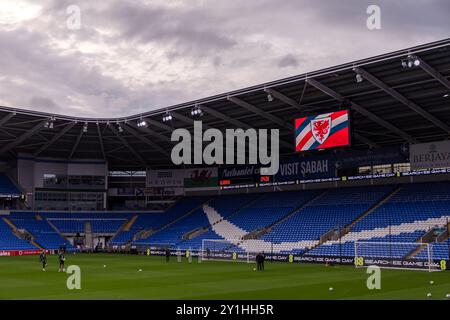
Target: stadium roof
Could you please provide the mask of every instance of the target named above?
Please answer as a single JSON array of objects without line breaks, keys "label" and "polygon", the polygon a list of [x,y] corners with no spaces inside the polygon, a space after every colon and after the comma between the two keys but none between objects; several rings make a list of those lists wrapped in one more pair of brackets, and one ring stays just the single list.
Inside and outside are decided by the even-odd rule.
[{"label": "stadium roof", "polygon": [[[294,152],[294,119],[302,116],[313,115],[347,108],[352,110],[353,148],[377,148],[382,146],[450,139],[450,39],[439,41],[333,67],[177,105],[127,117],[105,119],[75,117],[4,107],[0,107],[0,159],[11,159],[21,152],[40,157],[56,157],[70,160],[83,159],[107,159],[110,169],[124,169],[165,166],[170,165],[170,135],[174,128],[192,129],[194,118],[191,114],[192,107],[199,106],[204,114],[201,118],[205,127],[222,129],[229,128],[280,128],[280,151],[283,156],[292,156]],[[173,121],[163,122],[162,118],[168,110],[173,117]],[[403,67],[402,62],[406,62],[410,56],[413,67]],[[148,127],[138,127],[137,122],[146,120]]]}]

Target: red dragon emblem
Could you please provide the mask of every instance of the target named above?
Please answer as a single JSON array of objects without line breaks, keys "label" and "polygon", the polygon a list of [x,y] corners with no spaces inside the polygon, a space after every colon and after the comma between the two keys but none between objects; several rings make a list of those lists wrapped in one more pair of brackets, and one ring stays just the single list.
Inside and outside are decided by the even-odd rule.
[{"label": "red dragon emblem", "polygon": [[311,128],[312,134],[316,141],[322,144],[326,141],[330,134],[332,121],[330,117],[327,118],[317,119],[311,121]]}]

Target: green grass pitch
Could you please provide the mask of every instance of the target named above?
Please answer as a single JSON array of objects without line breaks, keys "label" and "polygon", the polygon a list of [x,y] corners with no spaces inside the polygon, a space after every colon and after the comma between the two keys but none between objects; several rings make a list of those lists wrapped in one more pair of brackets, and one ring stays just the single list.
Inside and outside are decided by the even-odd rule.
[{"label": "green grass pitch", "polygon": [[[435,272],[395,270],[382,270],[381,290],[368,290],[366,286],[367,275],[365,269],[357,269],[351,266],[339,266],[327,267],[323,265],[278,263],[266,262],[266,270],[262,272],[254,271],[255,264],[232,262],[199,262],[195,258],[190,265],[185,258],[181,264],[173,256],[168,264],[163,257],[152,257],[132,255],[92,254],[67,254],[66,265],[78,265],[81,269],[81,290],[68,290],[66,286],[67,273],[57,273],[58,265],[56,256],[49,256],[47,271],[43,273],[37,256],[7,257],[0,257],[0,299],[231,299],[440,299],[446,299],[446,294],[450,293],[450,272]],[[428,298],[426,293],[432,293],[432,297]],[[328,291],[331,286],[334,290]]]}]

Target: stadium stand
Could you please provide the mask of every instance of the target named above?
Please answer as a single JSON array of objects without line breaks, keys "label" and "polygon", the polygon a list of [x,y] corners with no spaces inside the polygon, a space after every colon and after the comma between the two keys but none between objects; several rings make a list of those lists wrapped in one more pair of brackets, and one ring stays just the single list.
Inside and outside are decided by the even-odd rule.
[{"label": "stadium stand", "polygon": [[92,228],[92,232],[97,233],[116,233],[125,222],[132,217],[132,214],[119,212],[115,213],[83,212],[70,213],[58,212],[41,212],[40,215],[50,221],[61,233],[83,233],[85,230],[85,223],[89,222]]},{"label": "stadium stand", "polygon": [[177,244],[182,241],[182,237],[184,234],[197,228],[204,227],[208,226],[208,221],[204,215],[202,209],[196,209],[194,212],[185,217],[166,228],[154,234],[147,238],[140,239],[134,242],[136,244],[169,244],[173,245]]},{"label": "stadium stand", "polygon": [[[335,255],[339,253],[345,256],[354,256],[354,241],[402,242],[419,242],[420,238],[429,230],[435,226],[440,226],[444,225],[448,222],[450,202],[450,183],[426,183],[424,184],[417,184],[403,185],[400,189],[392,198],[359,221],[352,227],[350,232],[342,237],[339,241],[330,241],[307,253],[310,255]],[[436,247],[439,255],[441,245],[437,244],[433,246]],[[448,257],[448,250],[439,256]],[[382,256],[390,256],[389,252],[382,252]],[[426,254],[422,252],[418,257],[422,257]],[[404,256],[410,252],[404,252]]]},{"label": "stadium stand", "polygon": [[[444,243],[433,243],[432,246],[432,257],[433,259],[444,260],[449,260],[449,253],[450,243],[446,242]],[[414,255],[414,259],[427,259],[428,255],[427,251],[424,247],[415,257]]]},{"label": "stadium stand", "polygon": [[[306,191],[304,192],[294,192],[272,193],[265,194],[264,196],[253,203],[246,208],[239,211],[239,213],[228,219],[229,222],[249,232],[256,230],[265,228],[273,224],[283,218],[297,208],[319,193],[318,191]],[[222,213],[222,209],[218,211]]]},{"label": "stadium stand", "polygon": [[27,231],[33,235],[35,242],[45,249],[56,250],[62,246],[64,246],[69,249],[73,249],[73,247],[68,240],[62,237],[57,231],[53,229],[47,221],[43,220],[21,219],[11,219],[11,222],[19,229],[23,229]]},{"label": "stadium stand", "polygon": [[[272,176],[259,176],[258,166],[233,166],[229,163],[223,166],[202,168],[186,165],[179,176],[164,142],[167,133],[176,127],[190,129],[198,104],[186,103],[123,118],[97,119],[57,115],[0,106],[0,118],[5,128],[1,133],[0,214],[5,217],[1,222],[0,249],[37,247],[19,238],[9,221],[30,233],[39,245],[52,248],[69,236],[81,238],[97,234],[97,240],[108,241],[110,246],[143,247],[153,244],[170,245],[180,248],[199,248],[205,239],[224,241],[221,246],[240,250],[303,254],[307,256],[354,256],[354,244],[363,241],[397,244],[407,242],[414,244],[408,250],[389,248],[372,254],[422,259],[426,254],[423,242],[432,245],[435,256],[448,259],[448,225],[450,202],[449,163],[414,163],[414,145],[420,143],[427,152],[439,154],[440,145],[448,142],[449,112],[445,105],[448,93],[449,38],[439,41],[315,71],[202,99],[202,104],[207,108],[202,120],[208,127],[222,129],[244,125],[253,129],[280,128],[280,172]],[[308,108],[299,110],[297,93],[303,88],[301,99]],[[106,208],[123,208],[125,212],[97,212]],[[73,137],[79,137],[72,149],[66,146]],[[367,80],[361,84],[355,83],[355,74]],[[7,197],[22,191],[26,197]],[[320,127],[313,128],[317,120],[325,120]],[[432,236],[435,229],[443,229],[439,236]],[[143,213],[144,209],[155,209],[159,212]],[[90,238],[89,247],[98,242]],[[119,136],[115,129],[125,131]],[[140,138],[131,144],[129,139]]]},{"label": "stadium stand", "polygon": [[[265,229],[284,218],[295,209],[319,194],[321,191],[309,191],[299,192],[295,192],[269,193],[255,197],[253,201],[231,215],[226,209],[212,202],[207,206],[202,209],[207,216],[211,226],[211,230],[197,238],[193,239],[182,244],[182,247],[200,247],[203,239],[232,240],[232,244],[235,246],[237,251],[245,250],[248,241],[241,240],[254,231],[263,231],[260,233],[265,233]],[[267,242],[256,246],[253,250],[267,250]],[[226,204],[231,202],[224,201]]]},{"label": "stadium stand", "polygon": [[7,195],[20,195],[21,193],[17,188],[15,184],[11,181],[7,175],[3,173],[0,173],[0,194]]},{"label": "stadium stand", "polygon": [[84,233],[85,224],[85,220],[69,220],[63,219],[59,220],[49,219],[51,222],[60,232],[65,233]]},{"label": "stadium stand", "polygon": [[[418,243],[415,247],[386,246],[374,247],[365,252],[366,256],[423,259],[427,258],[427,251],[421,247],[421,237],[436,226],[444,226],[449,220],[448,209],[450,205],[450,182],[343,188],[337,189],[293,191],[206,197],[187,197],[179,200],[164,212],[153,213],[93,212],[12,212],[7,218],[19,229],[23,229],[31,234],[35,243],[47,249],[56,249],[63,245],[73,250],[72,245],[58,233],[83,233],[86,221],[90,223],[94,233],[116,234],[108,245],[121,245],[131,243],[137,246],[169,246],[180,249],[201,249],[203,240],[218,240],[215,249],[232,249],[237,252],[248,251],[271,251],[281,253],[299,253],[308,256],[334,256],[353,257],[355,253],[355,241],[364,241],[394,243]],[[0,248],[6,250],[37,249],[33,244],[17,237],[5,221],[0,221]],[[432,243],[434,259],[448,259],[448,242]],[[321,236],[335,230],[341,232],[338,236],[321,242]]]},{"label": "stadium stand", "polygon": [[[169,208],[166,212],[160,213],[141,213],[131,227],[130,230],[123,230],[116,235],[110,242],[110,244],[115,245],[124,244],[132,241],[134,236],[139,232],[146,230],[156,230],[178,219],[184,215],[190,212],[209,199],[205,197],[188,197],[182,199]],[[145,238],[140,240],[144,243]]]},{"label": "stadium stand", "polygon": [[[214,226],[221,225],[223,221],[228,221],[234,217],[240,216],[244,211],[244,215],[247,210],[251,211],[251,207],[255,205],[264,199],[264,195],[250,194],[246,195],[232,196],[221,197],[213,199],[209,202],[209,206],[216,208],[223,214],[220,219],[211,219],[207,216],[209,225],[207,231],[193,238],[184,241],[178,244],[178,248],[185,249],[193,248],[198,249],[202,247],[202,243],[204,239],[226,240],[223,236],[218,235],[214,230]],[[226,239],[235,239],[239,238],[239,235],[233,234],[229,234]],[[204,208],[202,208],[203,214],[205,214]],[[239,251],[239,247],[235,248]]]},{"label": "stadium stand", "polygon": [[[363,214],[382,199],[393,190],[394,186],[379,186],[377,187],[368,187],[354,188],[334,189],[327,191],[281,223],[275,226],[272,231],[263,236],[262,240],[279,244],[307,241],[313,246],[318,244],[320,236],[329,231],[335,228],[339,229],[346,226]],[[287,245],[284,251],[288,251],[291,245]],[[299,247],[300,251],[308,247]]]}]

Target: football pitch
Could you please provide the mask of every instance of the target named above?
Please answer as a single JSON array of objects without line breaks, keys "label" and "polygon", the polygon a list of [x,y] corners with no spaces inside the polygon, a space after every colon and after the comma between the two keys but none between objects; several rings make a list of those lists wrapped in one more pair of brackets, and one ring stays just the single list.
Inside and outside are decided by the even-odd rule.
[{"label": "football pitch", "polygon": [[[216,262],[210,261],[198,263],[197,259],[193,259],[190,265],[185,257],[179,264],[174,256],[167,264],[164,257],[130,255],[96,254],[67,254],[66,265],[78,265],[81,269],[81,290],[68,290],[66,284],[69,274],[57,272],[58,264],[56,256],[49,256],[47,271],[42,272],[38,256],[0,257],[0,299],[188,299],[219,299],[319,299],[323,300],[346,299],[446,299],[446,294],[450,293],[450,272],[437,272],[394,270],[381,270],[381,290],[369,290],[366,285],[367,278],[366,269],[357,269],[352,266],[339,266],[327,267],[323,265],[311,264],[265,263],[265,272],[254,271],[255,263],[225,262]],[[429,292],[433,297],[426,297]]]}]

